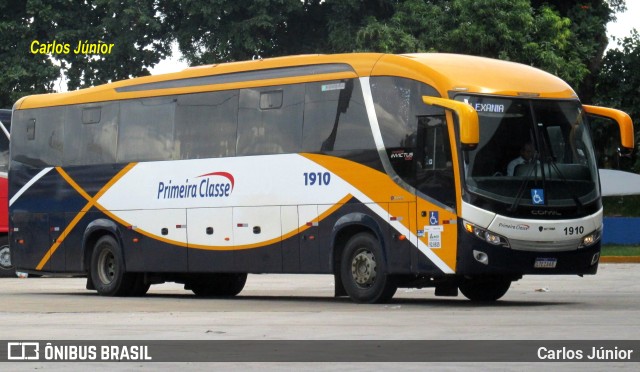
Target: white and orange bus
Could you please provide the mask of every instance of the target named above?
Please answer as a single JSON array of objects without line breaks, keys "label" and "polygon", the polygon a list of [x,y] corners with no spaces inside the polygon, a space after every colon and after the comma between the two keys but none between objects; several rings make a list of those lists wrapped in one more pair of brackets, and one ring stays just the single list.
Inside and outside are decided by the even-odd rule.
[{"label": "white and orange bus", "polygon": [[[526,65],[470,56],[442,54],[347,54],[297,56],[195,67],[176,73],[131,79],[72,92],[26,97],[14,104],[10,164],[10,241],[18,270],[39,274],[87,275],[87,288],[108,296],[140,296],[153,284],[174,280],[201,296],[234,296],[242,290],[248,273],[321,273],[335,275],[335,293],[366,303],[388,301],[399,287],[435,287],[435,295],[463,295],[475,301],[494,301],[505,295],[511,283],[527,274],[595,274],[598,267],[602,226],[601,192],[588,125],[588,113],[612,119],[619,123],[623,147],[633,148],[633,128],[629,116],[617,110],[582,105],[571,87],[557,77]],[[506,170],[526,146],[531,157]]]}]

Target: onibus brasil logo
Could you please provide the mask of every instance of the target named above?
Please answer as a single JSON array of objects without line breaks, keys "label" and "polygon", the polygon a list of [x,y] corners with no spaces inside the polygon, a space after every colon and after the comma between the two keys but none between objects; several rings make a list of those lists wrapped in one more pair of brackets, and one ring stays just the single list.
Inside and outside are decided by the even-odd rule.
[{"label": "onibus brasil logo", "polygon": [[157,189],[157,199],[167,200],[168,199],[208,198],[229,197],[233,190],[235,181],[233,175],[227,172],[213,172],[198,176],[191,180],[187,179],[183,182],[174,182],[172,179],[167,182],[159,182]]}]

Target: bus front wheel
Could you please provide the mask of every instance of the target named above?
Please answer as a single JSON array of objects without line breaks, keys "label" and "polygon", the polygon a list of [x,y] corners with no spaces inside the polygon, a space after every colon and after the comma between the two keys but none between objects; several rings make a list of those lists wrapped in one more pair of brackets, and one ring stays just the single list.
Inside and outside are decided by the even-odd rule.
[{"label": "bus front wheel", "polygon": [[397,286],[391,275],[387,274],[381,247],[379,242],[375,237],[368,233],[359,233],[350,238],[345,247],[342,256],[340,268],[343,285],[347,293],[353,301],[360,303],[380,303],[389,301],[393,296],[397,290]]},{"label": "bus front wheel", "polygon": [[511,284],[511,279],[502,277],[475,277],[473,278],[466,278],[462,279],[458,286],[463,295],[473,302],[489,302],[498,300],[507,292]]},{"label": "bus front wheel", "polygon": [[130,294],[132,286],[135,285],[135,276],[131,273],[125,271],[124,259],[119,245],[113,237],[108,235],[100,238],[95,245],[92,253],[90,274],[95,288],[99,295],[108,296],[126,296]]}]

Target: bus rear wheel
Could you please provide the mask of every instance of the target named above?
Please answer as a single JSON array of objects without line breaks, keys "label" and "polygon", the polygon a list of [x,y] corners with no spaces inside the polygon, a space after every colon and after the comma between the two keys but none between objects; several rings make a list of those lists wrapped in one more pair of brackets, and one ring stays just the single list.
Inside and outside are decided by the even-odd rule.
[{"label": "bus rear wheel", "polygon": [[148,291],[150,287],[150,283],[146,282],[144,273],[135,273],[132,286],[131,286],[129,291],[128,296],[135,297],[141,297],[145,295]]},{"label": "bus rear wheel", "polygon": [[3,235],[0,239],[0,276],[15,276],[15,268],[12,262],[11,251],[8,242],[8,237]]},{"label": "bus rear wheel", "polygon": [[204,274],[194,275],[185,285],[185,289],[191,289],[196,296],[201,297],[231,297],[235,296],[241,292],[245,285],[247,277],[247,273],[218,273],[214,274]]},{"label": "bus rear wheel", "polygon": [[342,282],[347,293],[354,302],[363,303],[380,303],[389,301],[393,296],[398,288],[392,276],[386,273],[386,267],[379,241],[375,237],[368,233],[360,233],[353,236],[347,243],[344,249],[340,266]]},{"label": "bus rear wheel", "polygon": [[463,295],[473,302],[491,302],[500,299],[509,290],[511,283],[511,279],[502,277],[475,277],[473,278],[466,278],[462,279],[458,286]]},{"label": "bus rear wheel", "polygon": [[92,253],[90,274],[93,284],[99,295],[108,296],[126,296],[131,294],[132,287],[135,285],[136,276],[132,273],[127,273],[125,270],[124,259],[119,245],[113,237],[108,235],[100,238],[95,245]]}]

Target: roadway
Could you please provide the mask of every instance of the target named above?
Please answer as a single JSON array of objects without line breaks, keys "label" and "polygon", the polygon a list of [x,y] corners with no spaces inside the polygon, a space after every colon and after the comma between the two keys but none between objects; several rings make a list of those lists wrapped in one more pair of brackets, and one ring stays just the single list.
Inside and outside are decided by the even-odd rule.
[{"label": "roadway", "polygon": [[[602,264],[596,276],[526,277],[515,283],[501,301],[491,304],[475,304],[462,297],[434,297],[432,289],[400,289],[390,304],[358,305],[345,298],[333,299],[333,277],[320,275],[250,275],[246,287],[238,297],[230,299],[207,299],[197,298],[177,284],[154,285],[143,298],[106,298],[84,289],[85,278],[0,278],[0,340],[373,340],[637,340],[640,332],[640,264]],[[584,370],[584,364],[575,364],[576,369]],[[521,370],[523,366],[514,365],[514,370]]]}]

